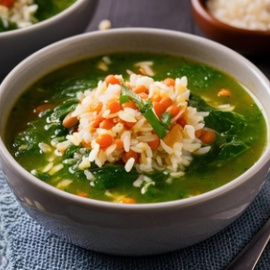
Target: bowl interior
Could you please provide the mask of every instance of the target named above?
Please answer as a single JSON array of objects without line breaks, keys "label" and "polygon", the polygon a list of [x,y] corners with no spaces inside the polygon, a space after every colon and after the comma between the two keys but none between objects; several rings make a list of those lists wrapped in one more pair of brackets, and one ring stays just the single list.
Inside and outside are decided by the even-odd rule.
[{"label": "bowl interior", "polygon": [[[270,101],[270,90],[269,82],[259,70],[245,58],[231,50],[214,42],[191,35],[172,31],[164,31],[149,29],[121,29],[85,34],[65,40],[49,46],[39,51],[28,58],[21,63],[9,74],[1,85],[0,104],[1,111],[0,122],[1,138],[3,138],[6,120],[15,99],[29,86],[35,81],[53,70],[70,63],[93,56],[125,51],[166,53],[179,55],[208,64],[226,73],[231,74],[242,84],[248,89],[252,89],[252,93],[259,101],[268,125],[268,130],[270,125],[270,108],[268,105]],[[254,169],[258,169],[268,161],[269,151],[269,145]],[[213,196],[225,189],[222,187],[212,192]],[[226,186],[229,190],[234,184],[230,183]],[[268,141],[270,136],[268,131]]]}]

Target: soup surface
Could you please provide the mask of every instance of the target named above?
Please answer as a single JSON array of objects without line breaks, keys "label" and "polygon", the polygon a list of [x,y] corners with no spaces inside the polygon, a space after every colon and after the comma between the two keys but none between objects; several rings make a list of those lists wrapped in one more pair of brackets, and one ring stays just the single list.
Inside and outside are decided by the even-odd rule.
[{"label": "soup surface", "polygon": [[20,28],[24,28],[36,23],[47,19],[59,13],[73,4],[76,0],[25,0],[0,0],[0,32],[13,30]]},{"label": "soup surface", "polygon": [[[143,53],[124,53],[97,57],[71,64],[54,71],[39,80],[25,91],[16,102],[7,121],[6,140],[10,151],[18,162],[27,170],[43,181],[67,192],[94,199],[122,203],[152,203],[176,200],[204,193],[225,184],[246,171],[259,159],[266,145],[266,125],[263,115],[251,95],[233,78],[213,68],[189,59],[167,55]],[[169,98],[171,103],[160,114],[157,108]],[[118,106],[109,107],[112,98]],[[88,102],[94,98],[98,98],[99,102]],[[108,97],[108,92],[115,93]],[[102,137],[105,133],[106,140]]]}]

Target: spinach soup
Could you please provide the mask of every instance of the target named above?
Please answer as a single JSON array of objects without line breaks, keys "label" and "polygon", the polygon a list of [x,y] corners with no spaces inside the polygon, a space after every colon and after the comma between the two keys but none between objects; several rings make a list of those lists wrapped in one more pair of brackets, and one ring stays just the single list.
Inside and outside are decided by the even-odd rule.
[{"label": "spinach soup", "polygon": [[266,125],[262,112],[248,91],[233,78],[216,69],[189,59],[164,54],[134,53],[123,53],[96,57],[77,62],[53,71],[36,82],[23,93],[16,102],[9,116],[5,137],[10,151],[16,160],[27,170],[41,180],[64,191],[88,198],[119,203],[152,203],[176,200],[198,195],[216,188],[229,182],[249,169],[260,157],[266,145]]}]

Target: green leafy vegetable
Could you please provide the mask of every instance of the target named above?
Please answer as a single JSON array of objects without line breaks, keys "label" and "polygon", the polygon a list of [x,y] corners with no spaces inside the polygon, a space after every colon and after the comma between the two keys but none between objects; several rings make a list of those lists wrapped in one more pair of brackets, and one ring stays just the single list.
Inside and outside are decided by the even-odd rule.
[{"label": "green leafy vegetable", "polygon": [[142,99],[130,89],[124,85],[123,84],[121,85],[122,89],[122,96],[126,96],[134,102],[137,107],[144,116],[148,121],[153,128],[156,133],[160,138],[164,138],[167,134],[166,127],[163,125],[155,114],[153,110],[152,104],[150,100],[144,100]]}]

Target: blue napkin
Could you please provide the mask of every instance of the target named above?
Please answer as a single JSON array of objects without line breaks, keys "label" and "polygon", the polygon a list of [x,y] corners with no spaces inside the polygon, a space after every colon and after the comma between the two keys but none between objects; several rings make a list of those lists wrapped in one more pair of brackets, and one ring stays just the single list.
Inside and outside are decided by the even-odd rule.
[{"label": "blue napkin", "polygon": [[[242,249],[256,233],[264,223],[270,215],[270,182],[269,180],[254,201],[241,217],[232,224],[216,235],[196,245],[163,255],[156,256],[134,257],[127,257],[115,256],[98,253],[80,248],[62,241],[29,217],[21,207],[10,190],[6,183],[2,172],[0,172],[0,270],[7,270],[78,270],[82,269],[105,270],[169,270],[180,269],[187,270],[192,269],[197,270],[224,269],[229,263]],[[270,270],[270,244],[263,254],[256,268],[260,270]]]}]

